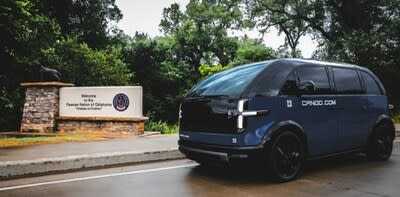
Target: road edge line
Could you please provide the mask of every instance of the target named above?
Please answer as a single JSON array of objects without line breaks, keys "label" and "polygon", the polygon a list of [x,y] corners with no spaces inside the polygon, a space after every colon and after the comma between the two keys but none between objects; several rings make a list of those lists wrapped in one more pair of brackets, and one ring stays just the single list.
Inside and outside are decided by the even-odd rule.
[{"label": "road edge line", "polygon": [[174,166],[164,167],[149,169],[138,170],[132,171],[115,173],[99,175],[76,178],[58,180],[35,183],[19,185],[14,186],[0,187],[0,191],[4,191],[17,189],[33,187],[56,184],[72,182],[87,180],[90,180],[104,178],[119,176],[129,175],[136,174],[154,172],[181,168],[192,167],[199,165],[197,164],[185,164],[187,165],[182,165]]}]

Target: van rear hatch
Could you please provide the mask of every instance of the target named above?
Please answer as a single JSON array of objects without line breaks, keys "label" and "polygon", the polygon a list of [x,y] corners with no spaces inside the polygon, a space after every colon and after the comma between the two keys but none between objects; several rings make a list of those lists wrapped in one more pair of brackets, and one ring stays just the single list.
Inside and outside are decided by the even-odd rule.
[{"label": "van rear hatch", "polygon": [[237,132],[237,121],[236,117],[228,116],[228,109],[235,109],[236,105],[234,100],[226,97],[220,96],[222,97],[213,96],[215,97],[208,97],[188,98],[183,101],[181,107],[180,131],[201,132],[226,133],[233,133]]}]

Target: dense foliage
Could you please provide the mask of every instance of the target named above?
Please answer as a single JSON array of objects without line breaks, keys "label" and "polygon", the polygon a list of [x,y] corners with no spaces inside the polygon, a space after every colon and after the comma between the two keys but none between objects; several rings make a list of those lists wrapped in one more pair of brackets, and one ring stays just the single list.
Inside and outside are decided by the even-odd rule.
[{"label": "dense foliage", "polygon": [[[321,1],[299,0],[280,1],[276,0],[193,0],[183,9],[176,3],[164,9],[160,26],[163,36],[152,38],[142,33],[130,36],[126,35],[113,25],[123,17],[114,0],[87,0],[81,1],[63,0],[59,1],[45,0],[2,0],[0,7],[0,130],[18,129],[24,96],[24,91],[18,86],[21,82],[38,80],[38,67],[31,63],[37,60],[43,64],[61,71],[63,80],[81,86],[114,85],[142,85],[144,90],[144,112],[153,121],[148,127],[168,130],[168,124],[176,123],[180,100],[195,83],[216,72],[235,66],[252,62],[281,57],[302,57],[297,47],[302,36],[310,35],[320,44],[313,57],[319,59],[350,62],[368,67],[378,74],[387,88],[391,101],[399,106],[400,94],[397,87],[400,82],[400,2],[392,0],[325,0]],[[252,28],[262,33],[268,32],[274,26],[285,38],[285,42],[277,52],[263,44],[269,41],[267,37],[262,40],[234,36],[233,32],[244,32]]]},{"label": "dense foliage", "polygon": [[314,59],[321,59],[347,62],[356,64],[367,67],[374,71],[383,82],[387,90],[390,100],[398,106],[400,103],[400,91],[397,90],[400,82],[400,1],[396,0],[325,0],[321,1],[299,0],[289,0],[285,1],[275,0],[244,0],[240,3],[247,5],[251,8],[247,15],[262,29],[267,29],[271,26],[274,26],[285,33],[288,44],[292,47],[296,46],[296,40],[290,41],[298,35],[307,34],[312,35],[319,44],[319,48],[314,55]]},{"label": "dense foliage", "polygon": [[32,63],[36,60],[50,67],[59,69],[62,73],[64,81],[76,83],[78,85],[124,85],[129,84],[134,72],[129,70],[126,63],[122,61],[121,53],[122,49],[112,45],[116,37],[110,33],[106,22],[120,19],[121,15],[112,0],[98,1],[63,1],[63,3],[56,1],[22,0],[5,0],[0,2],[0,106],[0,130],[18,129],[19,125],[24,97],[24,91],[20,86],[20,82],[37,81],[39,77],[39,67]]},{"label": "dense foliage", "polygon": [[78,43],[76,39],[67,37],[67,38],[56,41],[52,47],[42,49],[42,53],[41,62],[46,65],[51,65],[63,74],[63,79],[78,86],[115,85],[128,85],[134,74],[128,68],[126,63],[122,59],[121,50],[123,49],[116,47],[111,47],[100,50],[91,49],[86,43]]}]

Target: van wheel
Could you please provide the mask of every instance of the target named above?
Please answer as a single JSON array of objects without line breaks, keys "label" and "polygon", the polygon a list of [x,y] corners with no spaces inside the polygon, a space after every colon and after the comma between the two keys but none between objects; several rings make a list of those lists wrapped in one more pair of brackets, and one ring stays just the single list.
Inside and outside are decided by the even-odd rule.
[{"label": "van wheel", "polygon": [[391,155],[393,147],[393,137],[391,132],[391,128],[389,124],[383,124],[375,129],[374,133],[370,140],[369,144],[367,148],[367,156],[369,160],[376,161],[384,161],[389,159]]},{"label": "van wheel", "polygon": [[299,136],[289,131],[285,131],[276,137],[272,144],[270,151],[269,158],[268,162],[269,162],[270,173],[276,181],[283,182],[294,180],[296,178],[300,171],[304,162],[304,145],[302,141]]}]

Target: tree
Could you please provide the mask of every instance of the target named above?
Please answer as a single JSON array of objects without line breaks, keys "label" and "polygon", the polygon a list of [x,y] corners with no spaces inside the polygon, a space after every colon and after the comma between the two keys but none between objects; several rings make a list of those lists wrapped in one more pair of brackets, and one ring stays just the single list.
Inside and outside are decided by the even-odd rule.
[{"label": "tree", "polygon": [[[400,42],[400,30],[399,26],[400,10],[400,2],[391,0],[382,0],[378,1],[370,0],[334,0],[314,1],[301,0],[297,1],[283,1],[286,6],[279,9],[268,9],[273,14],[277,14],[279,19],[286,19],[295,24],[303,24],[319,43],[319,49],[314,57],[322,59],[348,62],[367,67],[373,70],[383,81],[390,97],[394,102],[398,102],[400,95],[396,84],[400,84],[400,59],[398,58]],[[253,16],[263,12],[259,10],[253,10]],[[260,2],[270,2],[265,0]]]},{"label": "tree", "polygon": [[30,72],[32,69],[30,62],[40,56],[41,48],[50,46],[60,35],[60,30],[58,24],[53,20],[47,17],[38,11],[35,3],[29,0],[5,0],[0,2],[0,92],[0,130],[5,130],[16,129],[21,119],[21,110],[23,103],[24,92],[19,87],[21,81],[25,80],[29,82],[33,77]]},{"label": "tree", "polygon": [[[280,49],[286,49],[288,45],[290,49],[289,56],[292,57],[299,57],[300,55],[299,51],[297,47],[299,43],[299,39],[307,33],[308,29],[308,24],[301,20],[293,20],[292,15],[296,15],[298,11],[299,12],[303,12],[308,1],[303,1],[291,0],[287,1],[275,0],[257,0],[253,1],[245,1],[250,8],[249,16],[253,20],[254,24],[257,28],[263,34],[268,31],[272,27],[277,28],[279,34],[284,33],[285,35],[285,45]],[[292,9],[295,7],[297,9]]]},{"label": "tree", "polygon": [[133,38],[129,39],[128,44],[123,48],[124,59],[127,63],[130,70],[135,71],[136,75],[135,80],[132,82],[142,86],[144,94],[144,109],[145,113],[151,116],[152,120],[162,120],[172,122],[176,122],[180,101],[186,92],[199,77],[193,75],[188,64],[183,60],[177,57],[176,52],[177,45],[175,39],[171,37],[163,37],[152,39],[144,34],[136,34]]},{"label": "tree", "polygon": [[128,69],[127,65],[123,62],[120,48],[114,47],[109,47],[108,49],[98,50],[93,50],[85,43],[78,43],[76,38],[66,38],[56,42],[55,46],[44,49],[42,49],[43,57],[41,58],[41,62],[47,65],[51,65],[62,73],[63,80],[74,84],[78,86],[94,86],[125,85],[129,85],[134,75],[134,73]]},{"label": "tree", "polygon": [[200,64],[221,64],[226,65],[233,59],[237,48],[237,42],[236,38],[229,37],[227,31],[231,28],[237,27],[242,23],[241,18],[241,12],[238,6],[238,0],[233,1],[221,0],[216,1],[196,0],[191,0],[187,6],[185,13],[181,12],[178,4],[173,4],[168,8],[164,9],[163,17],[160,26],[165,35],[174,37],[181,50],[177,54],[179,58],[184,59],[194,68],[191,69],[195,72]]},{"label": "tree", "polygon": [[[38,79],[38,67],[33,65],[31,61],[39,59],[45,65],[59,69],[63,73],[65,82],[73,82],[79,85],[109,85],[128,84],[134,74],[126,68],[126,64],[121,59],[121,49],[117,46],[105,46],[113,41],[113,37],[107,26],[108,21],[117,21],[121,16],[119,10],[114,4],[113,0],[96,1],[92,0],[84,1],[49,1],[27,0],[5,0],[0,2],[0,123],[0,130],[14,130],[18,128],[21,119],[24,96],[24,90],[19,87],[21,82],[34,81]],[[85,41],[90,42],[89,46]]]},{"label": "tree", "polygon": [[[310,25],[321,38],[319,40],[322,47],[322,53],[325,54],[324,58],[355,63],[356,64],[370,68],[380,77],[388,91],[389,98],[398,105],[399,103],[400,94],[397,90],[397,87],[400,82],[400,59],[398,58],[400,42],[400,8],[400,2],[387,0],[377,1],[367,0],[335,1],[331,0],[318,4],[319,9],[323,9],[325,14],[331,17],[330,21],[320,16],[305,17],[304,15],[300,17],[310,24]],[[318,8],[316,4],[309,7],[315,7],[310,12]]]},{"label": "tree", "polygon": [[274,59],[277,57],[276,52],[272,49],[262,44],[261,40],[246,38],[245,36],[238,44],[239,46],[236,52],[235,58],[227,65],[209,65],[205,64],[201,65],[198,69],[199,72],[202,77],[206,77],[221,71],[237,66],[250,63],[262,61],[270,59]]},{"label": "tree", "polygon": [[120,34],[120,30],[110,24],[118,22],[122,17],[122,13],[116,5],[114,0],[81,0],[77,1],[71,0],[42,0],[37,2],[40,11],[50,18],[54,18],[60,26],[62,34],[66,36],[77,36],[79,42],[86,42],[90,47],[100,49],[106,47],[111,41],[114,35]]},{"label": "tree", "polygon": [[277,55],[275,51],[271,48],[264,45],[261,40],[247,38],[243,38],[239,43],[239,46],[236,52],[236,56],[230,64],[231,66],[235,66],[254,62],[266,60],[273,59],[277,58]]}]

